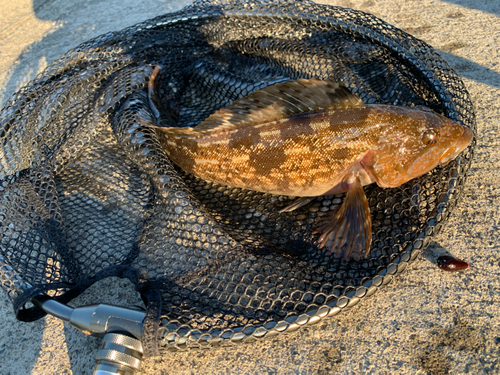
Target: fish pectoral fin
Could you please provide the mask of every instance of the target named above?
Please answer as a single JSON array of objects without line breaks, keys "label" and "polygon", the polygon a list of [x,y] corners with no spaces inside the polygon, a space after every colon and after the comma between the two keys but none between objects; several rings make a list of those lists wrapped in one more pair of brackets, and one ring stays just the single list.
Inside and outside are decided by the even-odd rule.
[{"label": "fish pectoral fin", "polygon": [[311,202],[316,197],[300,197],[287,206],[283,208],[278,213],[289,212],[293,211]]},{"label": "fish pectoral fin", "polygon": [[338,258],[342,258],[342,261],[357,260],[364,258],[370,251],[372,232],[370,211],[367,199],[362,186],[358,178],[354,178],[354,182],[349,179],[344,181],[347,191],[343,204],[336,210],[331,212],[328,216],[319,221],[313,233],[320,233],[317,243],[320,248],[326,247]]}]

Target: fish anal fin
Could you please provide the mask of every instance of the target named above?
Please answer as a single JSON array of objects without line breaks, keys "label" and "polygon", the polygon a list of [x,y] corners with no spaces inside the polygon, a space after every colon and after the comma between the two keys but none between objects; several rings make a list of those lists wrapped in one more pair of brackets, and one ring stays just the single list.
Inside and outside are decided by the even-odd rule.
[{"label": "fish anal fin", "polygon": [[333,211],[327,216],[318,221],[316,228],[314,232],[320,234],[317,243],[320,248],[326,247],[335,257],[340,258],[345,262],[352,260],[359,260],[364,258],[369,254],[370,250],[372,234],[370,211],[368,202],[361,183],[357,177],[350,176],[344,182],[347,193],[343,203],[337,210]]},{"label": "fish anal fin", "polygon": [[300,197],[292,202],[292,203],[280,210],[279,213],[288,212],[294,211],[295,210],[311,202],[316,197]]},{"label": "fish anal fin", "polygon": [[210,129],[222,127],[234,127],[258,124],[264,121],[271,122],[295,114],[308,112],[366,107],[359,97],[352,93],[345,87],[332,81],[312,78],[310,79],[300,79],[276,84],[255,92],[236,101],[228,107],[218,110],[197,126],[197,130]]}]

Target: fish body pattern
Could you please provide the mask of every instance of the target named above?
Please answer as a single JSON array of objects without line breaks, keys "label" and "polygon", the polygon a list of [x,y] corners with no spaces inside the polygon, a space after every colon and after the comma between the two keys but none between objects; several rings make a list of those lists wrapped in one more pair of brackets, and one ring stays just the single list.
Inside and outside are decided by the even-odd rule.
[{"label": "fish body pattern", "polygon": [[[230,106],[215,112],[195,128],[156,127],[161,144],[171,160],[185,171],[207,181],[273,194],[302,197],[284,211],[294,210],[316,197],[347,192],[342,206],[318,223],[314,232],[319,234],[318,245],[325,246],[342,260],[359,259],[369,254],[371,239],[371,223],[369,207],[362,186],[374,183],[384,188],[396,187],[431,170],[440,164],[447,164],[469,145],[473,136],[471,130],[427,109],[364,103],[346,88],[329,80],[301,79],[265,88],[235,102]],[[155,69],[149,85],[150,102],[155,112],[158,100],[155,88],[159,71]]]}]

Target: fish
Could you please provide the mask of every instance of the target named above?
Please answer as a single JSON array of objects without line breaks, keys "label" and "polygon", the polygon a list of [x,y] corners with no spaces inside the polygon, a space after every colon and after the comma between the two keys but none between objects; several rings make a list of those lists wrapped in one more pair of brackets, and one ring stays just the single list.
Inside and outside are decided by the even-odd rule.
[{"label": "fish", "polygon": [[[157,126],[151,122],[147,125],[154,128],[163,149],[172,162],[188,173],[207,181],[260,192],[298,198],[281,212],[292,211],[310,202],[316,197],[345,193],[345,197],[340,207],[317,221],[312,234],[318,235],[316,246],[326,249],[343,262],[365,259],[370,252],[372,237],[370,209],[363,187],[374,183],[383,188],[394,188],[456,158],[473,140],[473,130],[424,107],[409,107],[381,104],[366,104],[346,87],[331,80],[309,78],[275,84],[237,100],[227,107],[218,110],[194,127]],[[158,91],[160,68],[156,66],[148,82],[148,98],[153,113],[160,114]]]}]

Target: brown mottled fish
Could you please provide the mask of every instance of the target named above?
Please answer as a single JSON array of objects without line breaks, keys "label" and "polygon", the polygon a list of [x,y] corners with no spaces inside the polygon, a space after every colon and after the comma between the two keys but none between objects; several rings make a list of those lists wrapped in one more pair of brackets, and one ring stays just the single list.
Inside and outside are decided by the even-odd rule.
[{"label": "brown mottled fish", "polygon": [[[314,233],[319,233],[318,247],[326,246],[337,256],[344,260],[364,258],[369,252],[372,238],[370,212],[363,186],[374,183],[383,188],[395,187],[428,172],[440,164],[445,164],[456,157],[470,144],[474,134],[470,129],[429,110],[377,104],[365,104],[346,88],[329,80],[300,79],[270,86],[238,100],[228,107],[217,111],[194,128],[156,127],[163,148],[172,161],[185,171],[202,179],[230,186],[279,195],[302,197],[283,211],[293,210],[309,202],[315,197],[346,192],[346,196],[340,208],[318,223]],[[158,68],[156,68],[149,82],[150,104],[158,114],[158,99],[156,95]]]}]

